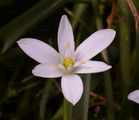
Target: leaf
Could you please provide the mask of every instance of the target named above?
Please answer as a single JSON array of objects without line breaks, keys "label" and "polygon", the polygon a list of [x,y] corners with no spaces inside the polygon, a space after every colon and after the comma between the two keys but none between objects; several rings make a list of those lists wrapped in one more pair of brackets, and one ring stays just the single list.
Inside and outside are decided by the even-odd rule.
[{"label": "leaf", "polygon": [[21,15],[16,18],[12,21],[7,24],[8,25],[3,26],[0,30],[0,38],[3,42],[4,44],[3,48],[1,52],[3,53],[7,51],[17,40],[18,39],[32,29],[44,20],[50,15],[54,12],[60,7],[68,1],[66,0],[54,0],[53,2],[49,3],[50,2],[46,0],[42,0],[44,1],[41,1],[37,4]]}]

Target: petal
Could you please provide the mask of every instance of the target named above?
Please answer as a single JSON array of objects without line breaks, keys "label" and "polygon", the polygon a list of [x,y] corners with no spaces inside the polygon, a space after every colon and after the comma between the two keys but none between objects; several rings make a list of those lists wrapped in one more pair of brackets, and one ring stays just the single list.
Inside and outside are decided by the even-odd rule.
[{"label": "petal", "polygon": [[36,66],[32,71],[32,73],[36,76],[46,78],[54,78],[61,77],[62,76],[62,72],[60,68],[59,68],[57,64],[57,66],[55,65],[48,65],[44,64],[40,64]]},{"label": "petal", "polygon": [[108,47],[113,40],[115,36],[116,32],[114,30],[110,29],[102,29],[104,30],[100,30],[94,33],[89,37],[82,43],[80,44],[82,45],[79,45],[75,52],[76,59],[79,60],[88,60],[95,56],[107,47]]},{"label": "petal", "polygon": [[129,92],[128,99],[135,102],[139,104],[139,90],[136,90],[134,91],[130,93]]},{"label": "petal", "polygon": [[105,71],[111,68],[112,67],[108,65],[103,62],[95,61],[89,61],[85,62],[85,63],[80,65],[75,68],[75,73],[96,73]]},{"label": "petal", "polygon": [[17,42],[19,46],[27,55],[35,60],[40,63],[45,63],[49,64],[56,63],[60,62],[60,58],[58,52],[50,46],[47,44],[39,40],[31,38],[25,38],[21,39],[18,41]]},{"label": "petal", "polygon": [[68,101],[74,105],[79,101],[83,93],[83,84],[81,78],[77,75],[70,75],[62,77],[61,85],[63,94],[64,94],[64,96]]},{"label": "petal", "polygon": [[74,40],[72,27],[66,15],[63,15],[61,18],[60,25],[59,23],[58,36],[58,45],[59,51],[62,56],[65,56],[65,52],[69,51],[73,53],[75,48],[75,45]]}]

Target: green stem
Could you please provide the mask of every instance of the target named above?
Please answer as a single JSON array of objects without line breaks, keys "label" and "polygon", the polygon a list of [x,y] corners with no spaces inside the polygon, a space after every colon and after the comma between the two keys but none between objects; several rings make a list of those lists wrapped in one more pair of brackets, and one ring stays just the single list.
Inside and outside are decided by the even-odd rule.
[{"label": "green stem", "polygon": [[72,104],[70,103],[64,98],[64,109],[63,120],[73,120],[71,119],[72,117]]},{"label": "green stem", "polygon": [[72,120],[88,120],[88,114],[89,100],[90,85],[91,77],[91,76],[89,73],[88,75],[84,75],[82,78],[84,87],[84,92],[81,99],[77,105],[73,107],[73,111]]}]

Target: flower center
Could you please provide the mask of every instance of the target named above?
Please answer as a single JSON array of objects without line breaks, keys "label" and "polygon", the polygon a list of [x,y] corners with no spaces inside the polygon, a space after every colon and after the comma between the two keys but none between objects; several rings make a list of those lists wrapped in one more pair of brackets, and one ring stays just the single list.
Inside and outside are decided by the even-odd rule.
[{"label": "flower center", "polygon": [[72,67],[73,63],[74,65],[74,60],[70,57],[66,57],[65,59],[64,57],[63,64],[66,69],[70,67]]}]

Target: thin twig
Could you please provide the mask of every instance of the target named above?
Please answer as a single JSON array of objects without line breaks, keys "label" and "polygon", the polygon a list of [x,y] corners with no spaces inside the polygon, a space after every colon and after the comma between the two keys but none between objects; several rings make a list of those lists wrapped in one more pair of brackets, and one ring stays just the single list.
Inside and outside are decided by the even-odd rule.
[{"label": "thin twig", "polygon": [[[106,102],[106,99],[107,101],[106,97],[99,95],[93,92],[90,92],[90,96],[92,96],[99,99],[100,100],[102,101],[98,103],[103,103],[105,106]],[[113,103],[115,108],[120,111],[121,111],[121,106],[117,103],[115,102]],[[95,106],[96,105],[96,101],[95,103],[94,103],[89,107]]]},{"label": "thin twig", "polygon": [[116,11],[116,5],[115,0],[112,0],[112,9],[110,14],[107,18],[108,29],[109,28],[111,28],[113,23]]},{"label": "thin twig", "polygon": [[130,8],[134,18],[135,22],[135,25],[137,26],[135,26],[137,30],[139,27],[139,15],[137,10],[132,0],[127,0],[127,2]]}]

